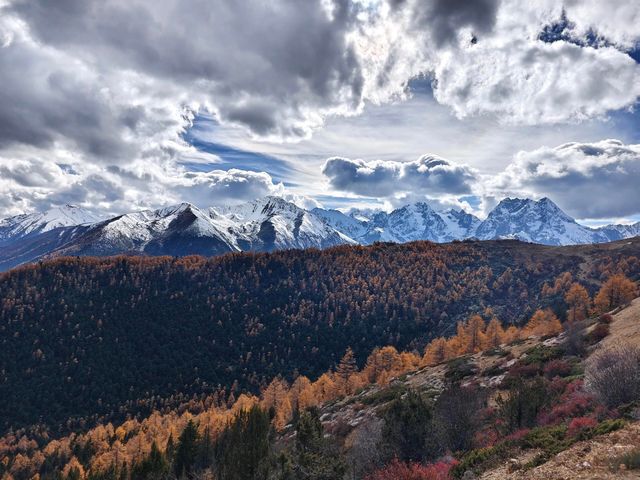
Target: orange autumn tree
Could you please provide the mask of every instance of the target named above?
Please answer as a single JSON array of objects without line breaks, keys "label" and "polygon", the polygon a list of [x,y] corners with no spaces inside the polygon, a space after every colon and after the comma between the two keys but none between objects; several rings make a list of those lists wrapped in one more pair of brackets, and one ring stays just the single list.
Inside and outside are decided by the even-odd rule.
[{"label": "orange autumn tree", "polygon": [[485,340],[485,336],[484,332],[485,328],[485,323],[483,319],[480,315],[473,315],[463,326],[462,353],[476,353],[483,350]]},{"label": "orange autumn tree", "polygon": [[614,274],[604,283],[594,299],[595,310],[599,313],[603,313],[611,310],[615,308],[629,303],[637,294],[637,285],[623,274]]},{"label": "orange autumn tree", "polygon": [[533,335],[542,336],[559,334],[563,329],[561,323],[555,314],[549,309],[542,310],[538,309],[533,315],[523,330],[523,332],[526,336]]},{"label": "orange autumn tree", "polygon": [[354,392],[354,387],[356,387],[354,380],[354,375],[357,371],[357,367],[355,357],[352,349],[348,347],[336,369],[335,376],[337,387],[340,394],[348,395]]},{"label": "orange autumn tree", "polygon": [[567,315],[567,320],[571,323],[583,320],[588,316],[591,300],[587,291],[583,286],[576,282],[574,282],[569,289],[564,298],[568,306]]},{"label": "orange autumn tree", "polygon": [[425,349],[423,360],[423,364],[429,366],[436,365],[450,358],[450,351],[447,340],[443,337],[439,337],[430,342]]},{"label": "orange autumn tree", "polygon": [[495,348],[505,342],[505,332],[499,320],[494,316],[490,321],[486,328],[484,336],[485,336],[485,348]]}]

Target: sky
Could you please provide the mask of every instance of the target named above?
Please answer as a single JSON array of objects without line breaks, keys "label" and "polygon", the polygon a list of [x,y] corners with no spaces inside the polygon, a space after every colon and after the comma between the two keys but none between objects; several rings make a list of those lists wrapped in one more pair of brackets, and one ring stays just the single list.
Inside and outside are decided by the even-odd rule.
[{"label": "sky", "polygon": [[588,225],[640,221],[640,3],[623,0],[540,0],[529,2],[511,0],[309,0],[303,4],[297,0],[126,0],[0,0],[0,217],[74,203],[104,216],[187,201],[202,207],[246,202],[265,195],[279,195],[304,207],[392,209],[411,202],[426,201],[436,208],[462,208],[482,217],[504,197],[550,198],[569,214]]}]

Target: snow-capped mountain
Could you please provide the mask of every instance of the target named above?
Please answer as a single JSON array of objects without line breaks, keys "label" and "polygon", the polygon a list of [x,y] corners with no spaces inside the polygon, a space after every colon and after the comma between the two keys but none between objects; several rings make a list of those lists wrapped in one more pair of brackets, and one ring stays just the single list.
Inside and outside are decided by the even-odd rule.
[{"label": "snow-capped mountain", "polygon": [[596,230],[600,232],[606,236],[609,241],[613,241],[636,236],[640,236],[640,222],[632,224],[609,225],[597,228]]},{"label": "snow-capped mountain", "polygon": [[10,217],[0,220],[0,246],[5,245],[16,240],[50,231],[56,228],[90,224],[100,221],[99,217],[80,207],[69,205],[63,206],[54,208],[42,213],[23,214]]},{"label": "snow-capped mountain", "polygon": [[[89,216],[77,216],[80,225],[69,225],[62,223],[57,226],[50,223],[31,233],[26,241],[7,235],[7,239],[0,251],[0,270],[48,256],[75,255],[103,256],[121,254],[169,255],[178,256],[193,254],[212,256],[229,252],[252,251],[270,251],[282,249],[317,247],[321,248],[348,243],[356,243],[350,237],[334,229],[318,216],[278,197],[267,197],[235,207],[202,210],[191,204],[185,203],[156,210],[148,210],[126,214],[93,223],[85,223]],[[44,218],[53,218],[53,212],[39,214]],[[14,225],[8,218],[3,224]]]},{"label": "snow-capped mountain", "polygon": [[347,243],[355,243],[349,236],[333,228],[317,215],[279,197],[269,196],[238,206],[222,209],[221,213],[234,225],[233,230],[237,237],[243,239],[244,244],[239,245],[242,250],[263,251],[270,251],[280,249],[303,248],[315,247],[322,248]]},{"label": "snow-capped mountain", "polygon": [[549,245],[563,245],[606,242],[608,238],[604,234],[588,227],[580,225],[560,209],[557,205],[547,198],[536,201],[528,199],[506,198],[497,205],[477,228],[475,236],[480,239],[513,238],[534,243],[539,243]]},{"label": "snow-capped mountain", "polygon": [[352,212],[350,216],[338,210],[317,208],[312,209],[313,214],[320,218],[326,223],[338,231],[352,239],[359,239],[366,234],[368,228],[367,226],[368,218],[359,217]]},{"label": "snow-capped mountain", "polygon": [[235,240],[231,234],[218,224],[206,213],[187,202],[178,205],[156,210],[150,210],[122,215],[93,225],[86,233],[55,253],[70,255],[112,255],[120,253],[144,253],[154,255],[173,255],[177,256],[189,254],[215,255],[238,250]]},{"label": "snow-capped mountain", "polygon": [[343,244],[368,244],[378,241],[403,243],[418,240],[441,242],[474,238],[485,240],[509,238],[550,245],[562,245],[606,242],[640,235],[640,222],[633,225],[611,225],[595,229],[580,225],[547,198],[536,201],[528,199],[503,199],[483,221],[461,210],[437,211],[424,202],[407,205],[388,213],[381,211],[356,211],[346,214],[337,210],[315,209],[308,211],[278,197],[266,197],[237,206],[203,209],[187,203],[159,209],[130,213],[103,220],[78,207],[65,206],[42,213],[15,216],[0,221],[0,271],[23,263],[47,257],[65,255],[97,255],[131,254],[180,256],[190,254],[217,255],[229,252],[258,251],[313,247],[320,248]]},{"label": "snow-capped mountain", "polygon": [[421,202],[404,206],[389,213],[381,212],[363,214],[358,211],[346,215],[336,210],[314,209],[314,213],[321,217],[334,228],[342,232],[362,244],[368,244],[378,241],[401,243],[418,240],[428,240],[436,242],[445,242],[469,237],[473,235],[480,220],[476,217],[463,211],[449,210],[445,212],[436,212],[431,206],[424,202]]}]

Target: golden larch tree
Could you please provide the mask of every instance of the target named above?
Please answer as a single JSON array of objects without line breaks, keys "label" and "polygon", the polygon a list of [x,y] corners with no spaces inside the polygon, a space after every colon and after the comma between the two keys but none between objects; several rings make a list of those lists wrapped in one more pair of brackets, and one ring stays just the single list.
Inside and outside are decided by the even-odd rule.
[{"label": "golden larch tree", "polygon": [[567,315],[567,320],[571,323],[578,321],[584,320],[587,316],[589,312],[591,300],[587,291],[583,286],[576,282],[574,282],[569,289],[564,298],[568,306]]},{"label": "golden larch tree", "polygon": [[610,277],[603,285],[594,299],[595,308],[599,313],[603,313],[628,303],[637,296],[637,285],[623,274],[615,274]]}]

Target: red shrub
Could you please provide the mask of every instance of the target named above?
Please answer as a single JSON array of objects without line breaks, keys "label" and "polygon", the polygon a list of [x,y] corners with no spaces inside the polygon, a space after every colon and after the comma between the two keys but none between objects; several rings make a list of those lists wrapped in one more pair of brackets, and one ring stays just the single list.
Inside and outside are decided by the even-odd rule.
[{"label": "red shrub", "polygon": [[530,431],[530,429],[526,428],[524,428],[516,431],[505,437],[504,440],[509,441],[518,441],[525,437]]},{"label": "red shrub", "polygon": [[378,470],[367,476],[365,480],[449,480],[449,471],[457,463],[455,460],[451,462],[438,462],[433,464],[423,465],[416,463],[402,463],[396,459],[386,466]]},{"label": "red shrub", "polygon": [[539,423],[543,425],[556,424],[561,422],[566,419],[583,416],[593,410],[596,403],[593,395],[588,393],[583,390],[583,380],[576,380],[566,385],[565,391],[560,398],[558,403],[550,411],[544,412],[538,418]]},{"label": "red shrub", "polygon": [[478,431],[474,436],[473,441],[474,448],[482,448],[489,447],[493,446],[497,442],[499,437],[496,429],[491,427]]},{"label": "red shrub", "polygon": [[539,371],[539,364],[517,364],[510,368],[507,375],[507,379],[531,378],[537,375]]},{"label": "red shrub", "polygon": [[604,324],[608,324],[612,323],[613,320],[613,316],[612,315],[608,313],[603,313],[605,314],[600,315],[598,319],[599,322]]},{"label": "red shrub", "polygon": [[591,428],[595,427],[598,423],[596,420],[590,417],[578,417],[572,419],[567,430],[566,435],[569,439],[577,436],[585,430]]},{"label": "red shrub", "polygon": [[565,379],[559,377],[555,377],[549,382],[548,386],[549,394],[555,397],[562,395],[566,388],[568,383]]},{"label": "red shrub", "polygon": [[570,375],[572,370],[572,366],[567,362],[561,359],[557,359],[549,362],[545,365],[544,369],[544,373],[547,378],[551,379],[557,377],[564,377]]}]

